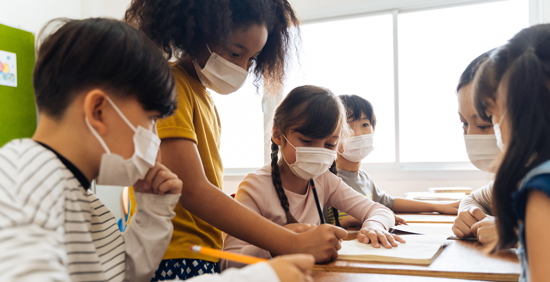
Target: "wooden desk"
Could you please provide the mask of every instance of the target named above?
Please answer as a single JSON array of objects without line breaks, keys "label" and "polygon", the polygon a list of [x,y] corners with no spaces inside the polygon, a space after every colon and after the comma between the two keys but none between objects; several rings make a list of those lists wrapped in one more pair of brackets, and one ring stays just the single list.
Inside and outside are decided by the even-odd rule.
[{"label": "wooden desk", "polygon": [[[393,277],[409,281],[418,281],[415,279],[409,280],[407,276],[422,276],[419,281],[432,281],[425,278],[431,277],[489,281],[518,281],[520,270],[518,259],[514,251],[501,252],[497,254],[486,254],[483,246],[476,241],[467,241],[447,240],[448,244],[439,256],[428,266],[352,261],[339,260],[319,266],[324,269],[325,273],[319,272],[314,275],[316,281],[363,281],[371,277],[375,281],[387,281]],[[357,232],[351,231],[347,240],[356,239]],[[406,275],[407,278],[400,276],[395,277],[394,275]]]},{"label": "wooden desk", "polygon": [[[396,275],[374,274],[343,273],[329,272],[320,272],[314,274],[313,277],[315,282],[363,282],[367,281],[370,282],[393,282],[397,281],[416,282],[442,282],[440,281],[449,282],[472,282],[472,280],[454,279],[447,279],[427,277]],[[482,281],[480,280],[473,280],[476,281]]]}]

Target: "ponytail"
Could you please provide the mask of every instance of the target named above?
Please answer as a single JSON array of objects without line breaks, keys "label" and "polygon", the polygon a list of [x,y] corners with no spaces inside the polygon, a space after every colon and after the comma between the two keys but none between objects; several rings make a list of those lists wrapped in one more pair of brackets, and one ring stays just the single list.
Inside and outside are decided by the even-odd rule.
[{"label": "ponytail", "polygon": [[550,93],[546,84],[549,64],[542,61],[539,57],[534,47],[527,47],[520,56],[516,58],[507,73],[507,79],[502,81],[506,86],[506,105],[509,122],[510,135],[504,158],[496,175],[494,185],[493,202],[497,217],[497,228],[499,236],[499,242],[495,249],[506,249],[514,246],[518,239],[516,235],[517,219],[512,204],[512,194],[517,191],[522,180],[529,171],[550,158],[550,148],[548,144],[550,137],[548,130],[550,119],[548,112],[550,108]]},{"label": "ponytail", "polygon": [[496,49],[482,67],[474,81],[475,85],[473,93],[477,113],[485,120],[489,119],[485,113],[490,101],[502,100],[507,121],[509,134],[505,152],[494,181],[493,192],[493,211],[496,216],[496,224],[499,237],[495,250],[506,249],[515,245],[518,239],[516,232],[518,225],[518,219],[514,212],[513,195],[520,187],[522,180],[528,172],[542,163],[550,159],[550,130],[550,91],[548,85],[550,74],[550,24],[542,24],[527,28],[519,32],[503,46]]},{"label": "ponytail", "polygon": [[[333,217],[334,215],[335,225],[340,227],[341,225],[339,221],[339,211],[337,208],[331,207],[330,208],[332,209]],[[337,176],[338,176],[336,161],[335,160],[330,168],[330,171]]]},{"label": "ponytail", "polygon": [[287,224],[295,223],[299,223],[298,222],[289,211],[289,204],[288,199],[284,191],[280,177],[279,167],[278,162],[278,156],[279,146],[272,141],[271,147],[272,151],[271,153],[272,181],[276,191],[282,207],[286,213]]}]

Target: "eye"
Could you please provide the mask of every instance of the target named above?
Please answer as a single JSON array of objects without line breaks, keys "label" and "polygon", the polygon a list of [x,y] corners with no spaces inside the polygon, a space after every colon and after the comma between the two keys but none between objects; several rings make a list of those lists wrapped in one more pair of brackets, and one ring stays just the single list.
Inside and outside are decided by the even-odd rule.
[{"label": "eye", "polygon": [[312,141],[310,140],[304,140],[306,139],[299,138],[303,143],[308,144],[312,143]]},{"label": "eye", "polygon": [[462,122],[462,126],[464,127],[468,127],[470,125],[468,123],[464,122]]},{"label": "eye", "polygon": [[365,123],[361,126],[366,127],[364,128],[371,126],[367,123]]},{"label": "eye", "polygon": [[482,130],[486,130],[490,128],[492,128],[492,126],[478,126],[478,128],[480,128]]},{"label": "eye", "polygon": [[239,57],[240,55],[236,53],[232,52],[230,52],[232,57]]},{"label": "eye", "polygon": [[325,145],[329,148],[335,148],[336,146],[336,144],[332,144],[328,143]]}]

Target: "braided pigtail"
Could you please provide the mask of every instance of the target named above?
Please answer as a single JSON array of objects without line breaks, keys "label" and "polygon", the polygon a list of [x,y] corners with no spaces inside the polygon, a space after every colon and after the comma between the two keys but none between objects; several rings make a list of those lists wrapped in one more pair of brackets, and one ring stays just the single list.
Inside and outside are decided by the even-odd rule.
[{"label": "braided pigtail", "polygon": [[287,220],[287,224],[294,223],[299,223],[292,215],[289,210],[289,204],[288,199],[284,191],[280,177],[280,174],[278,162],[278,158],[279,146],[272,141],[272,146],[271,147],[272,151],[271,156],[272,162],[271,160],[272,174],[272,181],[275,188],[280,201],[281,205],[285,212]]},{"label": "braided pigtail", "polygon": [[[331,207],[332,211],[335,221],[335,225],[337,226],[341,226],[340,222],[339,221],[339,212],[337,208]],[[337,176],[338,176],[337,168],[336,163],[336,161],[335,160],[330,168],[330,171]]]}]

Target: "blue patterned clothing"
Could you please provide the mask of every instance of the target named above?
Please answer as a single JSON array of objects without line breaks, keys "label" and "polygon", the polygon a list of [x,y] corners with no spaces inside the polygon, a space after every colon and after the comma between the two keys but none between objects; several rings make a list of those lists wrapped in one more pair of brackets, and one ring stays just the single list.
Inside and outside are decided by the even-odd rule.
[{"label": "blue patterned clothing", "polygon": [[529,272],[527,256],[527,250],[525,236],[525,214],[529,192],[534,190],[543,192],[550,198],[550,160],[549,160],[532,169],[523,179],[520,185],[520,189],[512,195],[513,203],[513,209],[517,219],[520,221],[519,230],[519,239],[517,252],[522,268],[519,281],[522,282],[529,282]]},{"label": "blue patterned clothing", "polygon": [[193,259],[169,259],[165,260],[162,260],[157,271],[151,281],[164,281],[178,279],[182,280],[186,280],[196,276],[199,276],[205,274],[212,274],[219,273],[218,263],[203,260]]}]

